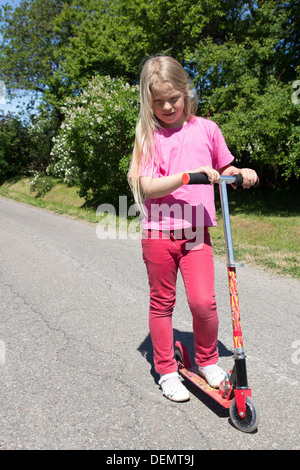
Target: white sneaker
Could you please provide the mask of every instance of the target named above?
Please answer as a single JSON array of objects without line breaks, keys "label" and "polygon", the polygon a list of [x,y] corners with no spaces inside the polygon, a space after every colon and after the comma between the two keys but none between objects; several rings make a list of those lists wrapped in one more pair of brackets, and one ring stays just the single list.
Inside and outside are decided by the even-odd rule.
[{"label": "white sneaker", "polygon": [[220,383],[222,382],[227,375],[225,371],[217,364],[213,364],[206,366],[202,367],[198,367],[200,375],[205,378],[205,379],[212,388],[219,388]]},{"label": "white sneaker", "polygon": [[162,375],[158,383],[162,390],[164,395],[169,399],[176,402],[181,402],[186,401],[190,399],[190,395],[188,391],[181,381],[178,372]]}]

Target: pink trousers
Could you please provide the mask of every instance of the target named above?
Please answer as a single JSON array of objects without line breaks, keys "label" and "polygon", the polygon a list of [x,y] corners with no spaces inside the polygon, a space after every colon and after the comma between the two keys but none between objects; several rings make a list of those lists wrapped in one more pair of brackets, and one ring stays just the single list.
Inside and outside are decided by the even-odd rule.
[{"label": "pink trousers", "polygon": [[205,228],[204,237],[204,242],[199,249],[189,251],[185,248],[186,240],[181,239],[177,240],[172,233],[163,238],[147,238],[142,240],[143,258],[147,269],[150,291],[149,323],[154,355],[154,364],[156,372],[160,374],[165,374],[177,371],[177,364],[174,357],[172,315],[176,300],[176,284],[178,268],[182,274],[189,306],[192,314],[194,335],[195,357],[196,364],[203,366],[217,363],[218,359],[217,341],[218,333],[218,319],[214,289],[214,271],[213,256],[209,232]]}]

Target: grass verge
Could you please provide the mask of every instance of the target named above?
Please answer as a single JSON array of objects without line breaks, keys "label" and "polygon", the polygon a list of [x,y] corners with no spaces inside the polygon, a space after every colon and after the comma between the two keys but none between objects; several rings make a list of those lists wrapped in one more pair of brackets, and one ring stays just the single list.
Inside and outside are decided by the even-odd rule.
[{"label": "grass verge", "polygon": [[60,180],[56,179],[53,179],[53,186],[47,193],[40,197],[37,196],[37,192],[31,192],[30,183],[30,178],[19,178],[15,179],[12,179],[4,183],[0,188],[0,196],[6,197],[24,203],[52,211],[56,213],[67,215],[92,223],[97,223],[95,208],[86,207],[85,200],[78,195],[78,188],[74,187],[69,187]]},{"label": "grass verge", "polygon": [[[270,269],[277,273],[294,277],[300,279],[300,207],[299,196],[296,188],[287,188],[284,192],[283,190],[270,193],[263,193],[256,190],[242,191],[228,188],[231,219],[232,235],[234,246],[235,260],[241,262],[255,264]],[[220,204],[216,198],[218,225],[213,236],[214,250],[216,254],[224,253],[224,243]]]},{"label": "grass verge", "polygon": [[[268,269],[279,274],[300,278],[300,207],[299,198],[296,188],[267,194],[262,193],[257,190],[233,190],[229,187],[228,191],[230,208],[232,234],[236,261],[257,265]],[[86,207],[84,199],[80,198],[76,187],[69,187],[59,180],[53,180],[52,188],[45,194],[40,197],[30,190],[30,181],[27,177],[8,181],[0,187],[0,195],[58,213],[68,215],[92,223],[98,223],[100,218],[96,216],[96,208]],[[210,229],[215,255],[225,256],[224,240],[219,199],[216,191],[216,202],[218,227]],[[127,229],[127,221],[120,218],[117,222],[122,229]],[[109,223],[109,219],[105,216],[105,224]]]}]

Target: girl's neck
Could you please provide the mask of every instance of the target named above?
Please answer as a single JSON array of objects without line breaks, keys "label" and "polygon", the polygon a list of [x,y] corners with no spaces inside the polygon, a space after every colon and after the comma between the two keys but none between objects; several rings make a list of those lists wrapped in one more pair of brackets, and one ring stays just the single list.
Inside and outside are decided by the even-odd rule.
[{"label": "girl's neck", "polygon": [[186,119],[184,119],[183,122],[175,123],[174,122],[174,126],[166,126],[165,123],[161,123],[160,121],[160,126],[162,130],[162,131],[169,132],[167,131],[171,132],[175,130],[179,130],[181,129],[189,123],[190,122]]}]

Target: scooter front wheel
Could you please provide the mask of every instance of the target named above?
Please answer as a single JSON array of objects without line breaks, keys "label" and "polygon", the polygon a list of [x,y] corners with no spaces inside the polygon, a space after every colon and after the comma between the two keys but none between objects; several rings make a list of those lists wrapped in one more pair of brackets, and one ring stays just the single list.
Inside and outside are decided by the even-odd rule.
[{"label": "scooter front wheel", "polygon": [[235,427],[239,430],[243,432],[250,433],[256,430],[258,426],[259,420],[259,413],[254,403],[248,395],[246,398],[246,408],[244,417],[240,417],[236,403],[235,397],[231,402],[229,411],[232,422]]}]

